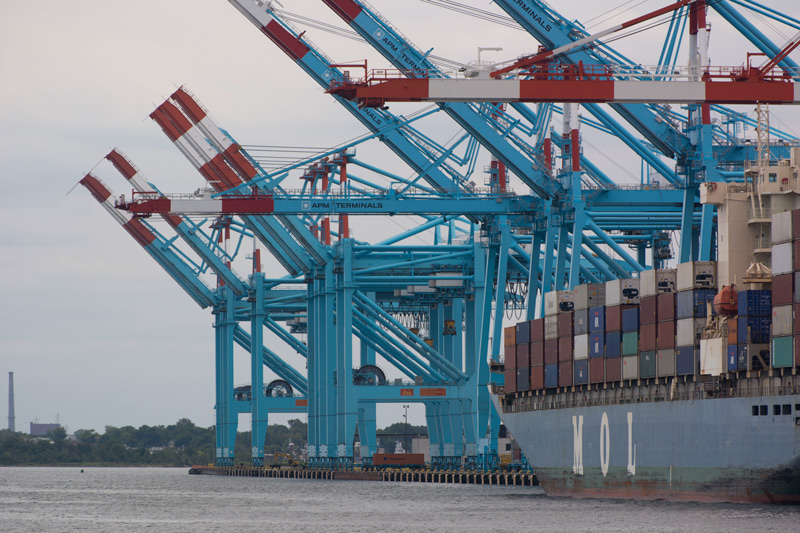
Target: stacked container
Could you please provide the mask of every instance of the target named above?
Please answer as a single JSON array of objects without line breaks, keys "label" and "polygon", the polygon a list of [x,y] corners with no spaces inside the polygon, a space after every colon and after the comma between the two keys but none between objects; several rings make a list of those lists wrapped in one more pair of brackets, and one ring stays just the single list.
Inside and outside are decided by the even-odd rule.
[{"label": "stacked container", "polygon": [[512,393],[517,391],[516,382],[516,326],[504,327],[504,384],[504,389],[506,393]]},{"label": "stacked container", "polygon": [[691,375],[699,372],[699,358],[700,334],[706,323],[708,315],[712,311],[713,301],[717,291],[717,275],[715,262],[696,261],[679,264],[677,268],[676,323],[676,346],[675,375]]},{"label": "stacked container", "polygon": [[544,388],[544,381],[545,377],[544,366],[544,318],[529,321],[531,343],[530,344],[530,390],[536,390]]},{"label": "stacked container", "polygon": [[[605,284],[585,284],[577,286],[574,290],[574,356],[573,381],[575,385],[585,385],[589,383],[593,373],[590,367],[590,354],[600,351],[602,361],[603,340],[595,335],[592,343],[591,333],[597,333],[599,327],[604,323],[603,308],[605,303],[606,289]],[[594,373],[598,375],[601,383],[604,374],[602,366],[598,370],[596,367]],[[592,379],[593,383],[599,382]]]},{"label": "stacked container", "polygon": [[[800,210],[793,210],[792,215],[793,256],[794,285],[796,288],[800,287]],[[800,338],[797,337],[800,335],[800,325],[798,320],[795,324],[794,355],[794,365],[800,368]],[[800,310],[800,293],[795,292],[793,298],[797,316],[797,311]]]},{"label": "stacked container", "polygon": [[771,363],[772,368],[784,368],[794,366],[794,349],[793,345],[794,329],[793,306],[795,297],[794,292],[795,270],[794,249],[793,212],[788,211],[772,215],[772,300]]},{"label": "stacked container", "polygon": [[[735,328],[737,344],[737,371],[761,370],[770,365],[769,348],[772,313],[772,292],[768,290],[750,290],[738,292],[738,320]],[[729,328],[729,342],[731,334]]]}]

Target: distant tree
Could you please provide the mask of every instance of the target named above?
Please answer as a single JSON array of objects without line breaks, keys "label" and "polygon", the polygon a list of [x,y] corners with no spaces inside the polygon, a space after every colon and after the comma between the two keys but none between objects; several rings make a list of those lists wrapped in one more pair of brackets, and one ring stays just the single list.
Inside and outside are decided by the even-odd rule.
[{"label": "distant tree", "polygon": [[80,429],[76,431],[75,430],[74,435],[79,442],[88,444],[92,444],[97,443],[100,438],[100,436],[95,430],[91,429]]}]

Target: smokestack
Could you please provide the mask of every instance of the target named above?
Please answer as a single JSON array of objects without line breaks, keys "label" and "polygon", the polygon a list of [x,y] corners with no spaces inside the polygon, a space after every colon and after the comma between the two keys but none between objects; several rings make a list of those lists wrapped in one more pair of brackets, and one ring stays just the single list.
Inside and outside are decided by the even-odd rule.
[{"label": "smokestack", "polygon": [[9,372],[9,390],[8,413],[8,428],[10,431],[15,432],[15,423],[14,400],[14,391],[13,372]]}]

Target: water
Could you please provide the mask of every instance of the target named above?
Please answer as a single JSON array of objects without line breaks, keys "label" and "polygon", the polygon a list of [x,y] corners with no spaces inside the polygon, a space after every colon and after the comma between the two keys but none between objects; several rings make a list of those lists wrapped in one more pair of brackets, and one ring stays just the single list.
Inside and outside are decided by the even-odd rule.
[{"label": "water", "polygon": [[789,507],[551,498],[544,495],[539,488],[367,482],[188,476],[188,469],[128,468],[59,468],[0,468],[0,532],[23,531],[240,531],[355,532],[392,531],[415,532],[442,531],[474,532],[567,531],[674,531],[733,532],[800,531],[800,507]]}]

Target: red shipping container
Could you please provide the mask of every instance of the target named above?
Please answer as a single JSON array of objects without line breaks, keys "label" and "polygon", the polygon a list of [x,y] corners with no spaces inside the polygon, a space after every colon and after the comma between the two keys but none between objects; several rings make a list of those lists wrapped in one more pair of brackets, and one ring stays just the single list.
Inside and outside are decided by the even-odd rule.
[{"label": "red shipping container", "polygon": [[795,304],[794,309],[794,331],[795,335],[800,335],[800,304]]},{"label": "red shipping container", "polygon": [[505,368],[516,368],[516,346],[510,346],[505,348]]},{"label": "red shipping container", "polygon": [[657,316],[658,322],[666,322],[675,320],[675,314],[676,302],[675,293],[668,293],[664,294],[657,295]]},{"label": "red shipping container", "polygon": [[568,337],[563,337],[558,340],[558,360],[560,363],[574,360],[573,359],[573,337],[572,336]]},{"label": "red shipping container", "polygon": [[794,362],[796,367],[800,367],[800,336],[796,336],[795,338],[794,345],[795,351]]},{"label": "red shipping container", "polygon": [[510,326],[505,328],[504,329],[504,343],[505,347],[513,347],[516,343],[516,326]]},{"label": "red shipping container", "polygon": [[535,342],[544,341],[544,318],[539,319],[535,319],[530,321],[530,333],[531,343]]},{"label": "red shipping container", "polygon": [[657,343],[658,349],[670,349],[675,347],[676,327],[675,321],[667,321],[663,322],[659,322],[657,331],[658,331]]},{"label": "red shipping container", "polygon": [[573,362],[563,362],[559,363],[558,376],[558,387],[567,387],[572,386],[573,382]]},{"label": "red shipping container", "polygon": [[605,312],[605,328],[606,332],[612,332],[621,331],[621,318],[622,306],[612,306],[610,307],[606,307]]},{"label": "red shipping container", "polygon": [[606,382],[617,382],[621,381],[622,373],[622,358],[617,358],[613,359],[609,359],[605,360],[606,365],[605,366],[606,374],[605,376]]},{"label": "red shipping container", "polygon": [[654,323],[648,324],[640,325],[639,336],[639,347],[640,351],[655,351],[657,348],[657,325]]},{"label": "red shipping container", "polygon": [[800,210],[792,210],[793,236],[795,240],[800,240]]},{"label": "red shipping container", "polygon": [[640,301],[639,324],[655,324],[657,321],[657,296],[642,297]]},{"label": "red shipping container", "polygon": [[556,364],[558,361],[558,354],[559,344],[558,339],[554,339],[545,341],[544,346],[544,364]]},{"label": "red shipping container", "polygon": [[535,342],[530,344],[530,366],[543,365],[544,363],[544,342]]},{"label": "red shipping container", "polygon": [[800,242],[795,233],[795,239],[796,239],[793,243],[793,271],[800,271]]},{"label": "red shipping container", "polygon": [[558,313],[558,337],[573,337],[573,313],[571,310],[570,312]]},{"label": "red shipping container", "polygon": [[540,390],[544,388],[544,368],[543,364],[538,366],[532,366],[530,372],[530,386],[531,390]]},{"label": "red shipping container", "polygon": [[589,373],[590,383],[594,384],[597,383],[602,383],[604,380],[604,366],[605,360],[600,357],[595,358],[591,358],[589,362]]},{"label": "red shipping container", "polygon": [[517,356],[516,363],[517,368],[530,367],[530,344],[521,344],[517,345],[517,349],[516,356]]},{"label": "red shipping container", "polygon": [[505,372],[505,380],[504,391],[507,393],[511,393],[516,392],[516,369],[513,369],[506,367]]},{"label": "red shipping container", "polygon": [[793,304],[793,294],[794,276],[793,272],[788,274],[778,275],[772,277],[772,305],[775,306],[789,305]]}]

